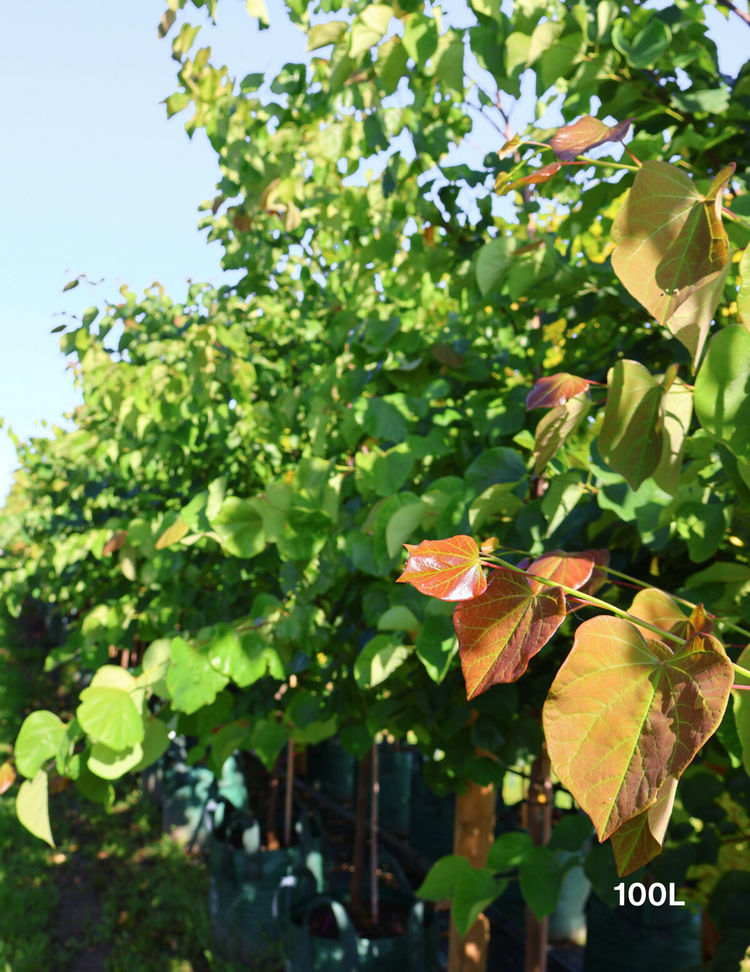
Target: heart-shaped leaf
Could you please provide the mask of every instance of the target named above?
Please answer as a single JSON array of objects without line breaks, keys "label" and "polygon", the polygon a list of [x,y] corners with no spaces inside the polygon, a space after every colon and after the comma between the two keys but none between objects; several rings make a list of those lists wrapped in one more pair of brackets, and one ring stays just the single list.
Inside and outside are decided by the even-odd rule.
[{"label": "heart-shaped leaf", "polygon": [[562,162],[554,162],[535,170],[529,174],[514,180],[502,186],[498,191],[498,195],[502,196],[525,185],[540,184],[547,182],[559,171],[563,164]]},{"label": "heart-shaped leaf", "polygon": [[492,571],[486,591],[480,597],[459,603],[454,610],[454,624],[459,641],[461,661],[468,699],[474,698],[495,684],[517,680],[525,671],[531,658],[548,642],[566,616],[564,593],[558,588],[548,588],[535,595],[523,575],[500,569]]},{"label": "heart-shaped leaf", "polygon": [[65,726],[56,714],[45,710],[32,712],[24,721],[15,744],[14,751],[16,769],[25,777],[33,779],[46,761],[56,756],[65,733]]},{"label": "heart-shaped leaf", "polygon": [[[636,595],[629,609],[628,613],[661,629],[682,638],[687,638],[698,632],[707,634],[711,632],[713,624],[701,607],[696,608],[690,616],[686,615],[670,595],[657,589],[646,588]],[[638,628],[645,638],[653,637],[653,633],[644,628]]]},{"label": "heart-shaped leaf", "polygon": [[712,436],[725,444],[736,457],[750,461],[750,332],[741,326],[724,327],[710,340],[707,354],[698,373],[695,383],[694,404],[696,414],[703,428]]},{"label": "heart-shaped leaf", "polygon": [[541,419],[536,428],[534,443],[535,474],[540,476],[545,467],[569,437],[574,434],[590,410],[591,404],[587,393],[583,392],[568,400],[562,405],[554,407]]},{"label": "heart-shaped leaf", "polygon": [[576,633],[573,648],[557,673],[543,710],[544,731],[554,771],[592,820],[600,840],[606,839],[625,822],[655,803],[660,789],[669,775],[678,778],[722,720],[733,682],[734,669],[721,644],[710,635],[698,634],[672,651],[663,641],[645,640],[635,625],[624,619],[601,616],[581,624]]},{"label": "heart-shaped leaf", "polygon": [[0,795],[6,792],[13,784],[16,778],[16,773],[14,768],[12,762],[8,760],[0,766]]},{"label": "heart-shaped leaf", "polygon": [[[612,237],[616,244],[612,257],[613,269],[626,288],[661,324],[665,324],[690,295],[706,282],[705,278],[723,269],[728,255],[728,245],[720,214],[721,186],[713,187],[708,196],[702,196],[688,175],[673,165],[657,161],[647,161],[638,170],[632,187],[612,226]],[[722,171],[722,180],[730,178]]]},{"label": "heart-shaped leaf", "polygon": [[53,847],[55,846],[51,832],[48,808],[48,780],[47,775],[41,768],[31,780],[27,780],[22,783],[16,799],[16,811],[19,822],[31,833],[43,840]]},{"label": "heart-shaped leaf", "polygon": [[467,535],[459,535],[448,539],[435,541],[423,541],[418,545],[403,544],[409,552],[406,566],[397,583],[410,583],[423,593],[446,601],[457,601],[479,597],[488,586],[480,562],[480,552],[474,540]]},{"label": "heart-shaped leaf", "polygon": [[632,489],[636,490],[657,468],[663,451],[663,429],[660,416],[664,387],[639,361],[621,360],[612,369],[608,386],[608,394],[598,446],[602,456],[611,467],[626,478]]},{"label": "heart-shaped leaf", "polygon": [[[555,550],[544,554],[526,568],[527,572],[565,586],[580,590],[590,579],[594,569],[595,561],[592,552],[574,553],[567,553],[561,550]],[[530,588],[535,593],[548,586],[537,581],[529,580]]]},{"label": "heart-shaped leaf", "polygon": [[562,405],[571,398],[587,390],[591,384],[588,380],[566,373],[562,373],[541,378],[537,381],[526,399],[526,411],[538,408],[550,408]]},{"label": "heart-shaped leaf", "polygon": [[573,124],[559,129],[549,143],[558,159],[562,161],[570,161],[589,150],[610,141],[615,142],[622,141],[629,131],[633,119],[628,119],[613,126],[607,126],[598,119],[590,116],[584,116]]},{"label": "heart-shaped leaf", "polygon": [[179,637],[172,640],[171,651],[171,664],[167,673],[167,685],[174,709],[190,714],[213,702],[218,692],[225,687],[229,679],[214,667],[209,657],[210,647],[202,651]]},{"label": "heart-shaped leaf", "polygon": [[670,775],[658,792],[656,802],[650,807],[626,822],[612,834],[611,841],[619,876],[624,877],[645,865],[661,852],[666,830],[672,811],[678,781]]}]

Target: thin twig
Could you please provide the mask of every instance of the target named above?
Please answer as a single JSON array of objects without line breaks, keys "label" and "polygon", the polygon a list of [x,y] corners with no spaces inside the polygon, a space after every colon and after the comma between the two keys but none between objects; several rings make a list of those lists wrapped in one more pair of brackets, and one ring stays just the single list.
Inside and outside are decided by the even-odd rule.
[{"label": "thin twig", "polygon": [[735,13],[738,16],[750,27],[750,14],[741,10],[730,0],[716,0],[720,5]]}]

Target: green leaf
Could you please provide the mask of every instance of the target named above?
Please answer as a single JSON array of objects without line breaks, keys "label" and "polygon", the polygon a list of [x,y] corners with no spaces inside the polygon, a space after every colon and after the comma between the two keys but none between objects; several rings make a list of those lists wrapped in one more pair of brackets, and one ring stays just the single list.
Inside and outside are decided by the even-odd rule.
[{"label": "green leaf", "polygon": [[697,90],[693,88],[683,92],[674,91],[671,95],[671,99],[677,107],[683,111],[690,113],[704,112],[710,114],[720,114],[726,111],[731,99],[731,89],[725,86],[717,88]]},{"label": "green leaf", "polygon": [[459,878],[473,870],[472,866],[466,858],[456,855],[451,855],[439,859],[430,869],[422,884],[416,892],[417,896],[429,901],[437,902],[454,897]]},{"label": "green leaf", "polygon": [[577,430],[590,411],[591,405],[588,392],[584,392],[574,396],[561,405],[552,408],[539,422],[536,429],[534,444],[535,474],[540,476],[546,466],[557,453],[560,448]]},{"label": "green leaf", "polygon": [[655,482],[663,490],[673,496],[677,495],[686,439],[691,425],[693,405],[693,391],[682,379],[676,378],[671,386],[664,394],[661,406],[663,437],[662,451],[658,465],[652,475]]},{"label": "green leaf", "polygon": [[280,723],[270,720],[261,720],[256,725],[252,735],[252,747],[255,752],[269,772],[273,769],[277,756],[289,737],[289,730]]},{"label": "green leaf", "polygon": [[115,751],[102,743],[96,742],[92,748],[88,758],[88,766],[92,773],[104,779],[111,780],[118,779],[130,770],[134,769],[143,759],[143,749],[140,742],[121,751]]},{"label": "green leaf", "polygon": [[178,542],[187,535],[190,529],[189,524],[179,516],[159,537],[155,544],[156,549],[160,550]]},{"label": "green leaf", "polygon": [[468,514],[470,526],[475,534],[479,533],[487,522],[496,517],[505,516],[513,516],[523,507],[523,502],[511,491],[515,489],[516,483],[505,483],[492,486],[471,502]]},{"label": "green leaf", "polygon": [[179,637],[172,640],[171,649],[171,664],[167,673],[167,685],[174,709],[189,714],[213,702],[218,692],[224,688],[228,681],[228,677],[215,670],[208,657],[208,649],[198,649]]},{"label": "green leaf", "polygon": [[389,557],[394,558],[399,554],[405,541],[409,539],[415,530],[420,524],[428,508],[422,501],[403,506],[394,512],[388,521],[385,533],[386,544]]},{"label": "green leaf", "polygon": [[593,827],[587,816],[579,812],[574,814],[567,814],[558,821],[553,828],[548,846],[553,851],[560,850],[570,853],[575,853],[581,850],[586,842],[593,834]]},{"label": "green leaf", "polygon": [[420,13],[413,13],[408,18],[402,41],[404,47],[408,55],[419,65],[424,65],[435,52],[438,44],[438,33],[437,26],[434,20]]},{"label": "green leaf", "polygon": [[166,675],[171,663],[171,639],[164,638],[153,641],[148,647],[144,653],[142,661],[142,673],[137,679],[138,684],[145,687],[150,686],[155,694],[161,698],[167,697],[168,693],[166,682]]},{"label": "green leaf", "polygon": [[34,779],[44,763],[56,756],[65,735],[66,727],[54,713],[44,710],[31,713],[24,721],[14,747],[15,765],[19,773],[30,779]]},{"label": "green leaf", "polygon": [[420,628],[420,622],[409,608],[403,605],[397,605],[388,609],[380,617],[378,621],[377,627],[379,631],[414,631]]},{"label": "green leaf", "polygon": [[495,484],[517,484],[526,477],[526,468],[523,458],[517,450],[507,447],[496,447],[485,450],[473,461],[464,474],[464,478],[468,488],[473,491],[475,496],[483,493]]},{"label": "green leaf", "polygon": [[745,248],[739,264],[738,271],[741,279],[739,291],[737,297],[737,307],[739,315],[746,329],[750,332],[750,246]]},{"label": "green leaf", "polygon": [[81,702],[75,714],[81,727],[94,742],[100,742],[117,752],[133,747],[143,739],[144,733],[143,719],[139,707],[143,698],[143,690],[138,688],[134,677],[118,666],[106,665],[97,671],[89,687],[83,690],[80,696]]},{"label": "green leaf", "polygon": [[672,41],[671,30],[665,22],[653,14],[645,27],[637,33],[631,44],[626,56],[631,66],[641,70],[652,66],[669,48]]},{"label": "green leaf", "polygon": [[435,67],[436,76],[444,88],[462,93],[464,89],[464,39],[450,30],[439,38],[437,52],[433,59]]},{"label": "green leaf", "polygon": [[497,836],[490,848],[487,860],[486,867],[493,871],[507,871],[518,866],[526,853],[534,846],[532,839],[527,832],[510,832]]},{"label": "green leaf", "polygon": [[502,235],[495,238],[482,246],[477,253],[475,269],[477,283],[480,290],[483,295],[496,288],[503,279],[513,261],[513,253],[517,243],[513,238]]},{"label": "green leaf", "polygon": [[341,39],[348,29],[348,25],[347,21],[332,20],[312,26],[308,34],[308,38],[307,51],[310,52],[332,44],[336,44]]},{"label": "green leaf", "polygon": [[[732,693],[736,727],[742,750],[743,765],[746,773],[750,774],[750,690],[737,690]],[[737,664],[750,671],[750,647],[746,647],[739,656]],[[740,685],[750,685],[750,678],[736,672],[734,682]]]},{"label": "green leaf", "polygon": [[405,646],[394,640],[391,635],[381,634],[374,637],[366,644],[357,657],[354,666],[354,675],[357,685],[363,689],[373,688],[385,680],[398,668],[402,665],[413,651],[412,647]]},{"label": "green leaf", "polygon": [[603,458],[614,470],[624,476],[635,491],[655,471],[660,462],[664,445],[663,430],[660,417],[664,387],[639,362],[620,359],[612,370],[608,386],[608,393],[603,422],[598,441],[599,449]]},{"label": "green leaf", "polygon": [[246,8],[249,15],[258,19],[263,27],[268,27],[269,23],[268,14],[264,0],[246,0]]},{"label": "green leaf", "polygon": [[108,813],[114,803],[115,797],[115,791],[112,783],[92,773],[87,764],[83,764],[79,774],[76,779],[76,787],[89,801],[103,804]]},{"label": "green leaf", "polygon": [[713,234],[727,238],[720,219],[720,192],[709,206],[688,175],[676,167],[659,161],[646,161],[638,170],[633,185],[612,226],[612,237],[617,246],[612,255],[613,269],[626,288],[661,324],[665,324],[694,292],[706,283],[706,278],[724,269],[728,255],[728,246],[714,246]]},{"label": "green leaf", "polygon": [[507,887],[507,881],[498,882],[487,869],[476,870],[470,866],[468,871],[464,870],[459,876],[454,893],[451,912],[459,933],[462,937],[466,935],[480,915]]},{"label": "green leaf", "polygon": [[741,459],[750,460],[750,333],[743,326],[731,326],[722,329],[710,341],[707,355],[698,373],[695,384],[694,403],[697,416],[705,431],[726,445],[734,455]]},{"label": "green leaf", "polygon": [[349,55],[355,62],[367,51],[378,44],[387,30],[390,20],[394,13],[393,8],[384,4],[370,4],[355,19],[352,25]]},{"label": "green leaf", "polygon": [[223,501],[219,510],[213,517],[209,516],[211,526],[218,536],[226,552],[236,557],[247,558],[255,557],[265,549],[265,540],[262,518],[253,505],[252,501],[230,496]]},{"label": "green leaf", "polygon": [[702,503],[694,501],[688,501],[678,505],[675,513],[674,520],[678,535],[687,542],[690,559],[696,563],[703,562],[715,554],[724,539],[724,535],[731,522],[732,508],[719,503]]},{"label": "green leaf", "polygon": [[570,471],[553,479],[543,497],[541,507],[548,524],[545,536],[550,537],[558,528],[575,507],[586,490],[579,471]]},{"label": "green leaf", "polygon": [[723,719],[735,671],[721,644],[709,635],[697,634],[681,645],[644,639],[636,627],[624,619],[601,616],[583,623],[576,631],[573,647],[558,672],[543,708],[543,724],[553,769],[594,823],[600,841],[604,840],[626,821],[655,804],[659,790],[668,776],[678,778]]},{"label": "green leaf", "polygon": [[519,865],[520,884],[524,899],[539,921],[553,912],[557,905],[565,873],[564,869],[558,862],[554,854],[548,847],[534,846],[525,853]]},{"label": "green leaf", "polygon": [[442,681],[449,669],[452,661],[458,650],[458,643],[451,617],[428,615],[418,634],[416,642],[416,652],[431,679],[438,684]]},{"label": "green leaf", "polygon": [[167,750],[170,744],[169,729],[165,722],[158,718],[151,718],[146,723],[144,738],[141,744],[142,754],[141,761],[132,768],[134,772],[140,772],[155,763]]},{"label": "green leaf", "polygon": [[388,94],[394,93],[401,78],[405,75],[407,70],[408,54],[399,36],[394,36],[387,41],[378,48],[378,56],[375,66],[375,72],[382,82]]},{"label": "green leaf", "polygon": [[52,847],[56,847],[51,832],[48,809],[48,780],[47,775],[41,768],[35,775],[33,780],[26,780],[21,784],[16,799],[16,811],[19,822],[31,833],[48,843]]}]

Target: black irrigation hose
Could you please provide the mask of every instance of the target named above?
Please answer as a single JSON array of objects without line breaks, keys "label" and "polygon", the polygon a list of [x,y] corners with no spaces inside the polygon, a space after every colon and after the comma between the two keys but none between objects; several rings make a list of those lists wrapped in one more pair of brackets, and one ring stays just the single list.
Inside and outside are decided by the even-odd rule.
[{"label": "black irrigation hose", "polygon": [[[391,849],[396,852],[410,865],[426,874],[435,862],[410,847],[399,838],[378,827],[378,839]],[[332,799],[301,780],[295,778],[294,787],[330,811],[353,825],[356,819],[355,814],[348,810]],[[495,904],[485,910],[492,923],[500,926],[506,936],[521,944],[525,943],[525,933],[517,924],[501,912]],[[551,947],[548,952],[550,972],[580,972],[580,963],[571,964],[571,958],[565,952]],[[285,779],[286,775],[283,769],[279,772],[280,779]],[[365,828],[370,832],[370,825],[368,820]]]}]

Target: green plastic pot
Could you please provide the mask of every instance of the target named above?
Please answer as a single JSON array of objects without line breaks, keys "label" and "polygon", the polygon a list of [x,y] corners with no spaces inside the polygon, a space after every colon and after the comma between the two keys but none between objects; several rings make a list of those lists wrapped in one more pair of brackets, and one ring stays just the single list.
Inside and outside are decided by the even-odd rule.
[{"label": "green plastic pot", "polygon": [[[411,896],[391,891],[383,894],[383,900],[395,899],[409,910],[409,915],[406,935],[374,939],[363,938],[358,935],[344,906],[341,902],[328,895],[315,895],[290,908],[284,931],[285,972],[436,972],[438,965],[437,923],[433,913],[427,910],[424,902],[415,899]],[[311,935],[310,920],[314,912],[325,907],[330,908],[337,927],[338,938],[327,938]]]},{"label": "green plastic pot", "polygon": [[646,902],[641,908],[626,903],[623,907],[609,908],[596,894],[591,894],[587,907],[587,937],[584,958],[584,972],[636,972],[645,968],[650,972],[678,972],[692,965],[701,965],[700,916],[685,907],[653,906]]},{"label": "green plastic pot", "polygon": [[192,850],[206,848],[209,837],[209,829],[205,819],[207,806],[216,789],[214,774],[205,767],[188,767],[165,777],[162,793],[162,830],[180,845]]},{"label": "green plastic pot", "polygon": [[[234,810],[223,800],[213,818],[216,822],[211,835],[209,868],[210,884],[209,905],[212,933],[217,954],[228,961],[249,964],[260,972],[267,966],[277,968],[281,952],[281,930],[276,907],[276,896],[280,886],[286,887],[291,907],[303,898],[323,890],[323,859],[319,838],[312,838],[303,817],[296,826],[300,842],[292,847],[275,850],[260,850],[260,825],[248,815]],[[237,837],[242,841],[239,847],[233,845]]]},{"label": "green plastic pot", "polygon": [[334,737],[307,749],[307,770],[312,785],[322,793],[334,800],[347,802],[352,801],[356,786],[357,770],[357,760],[345,751],[338,738]]},{"label": "green plastic pot", "polygon": [[380,745],[379,750],[379,823],[382,828],[398,836],[407,836],[410,830],[412,795],[412,781],[414,773],[414,754],[412,750],[397,750],[387,745]]},{"label": "green plastic pot", "polygon": [[[553,942],[565,941],[584,942],[586,934],[586,917],[585,906],[591,890],[591,884],[580,864],[569,869],[565,875],[556,908],[549,916],[548,925],[549,940]],[[567,859],[574,855],[559,850],[556,855],[559,863],[564,864]]]},{"label": "green plastic pot", "polygon": [[438,796],[428,785],[424,778],[419,759],[414,759],[411,788],[411,809],[409,831],[409,843],[416,851],[433,860],[453,853],[455,821],[455,795]]}]

